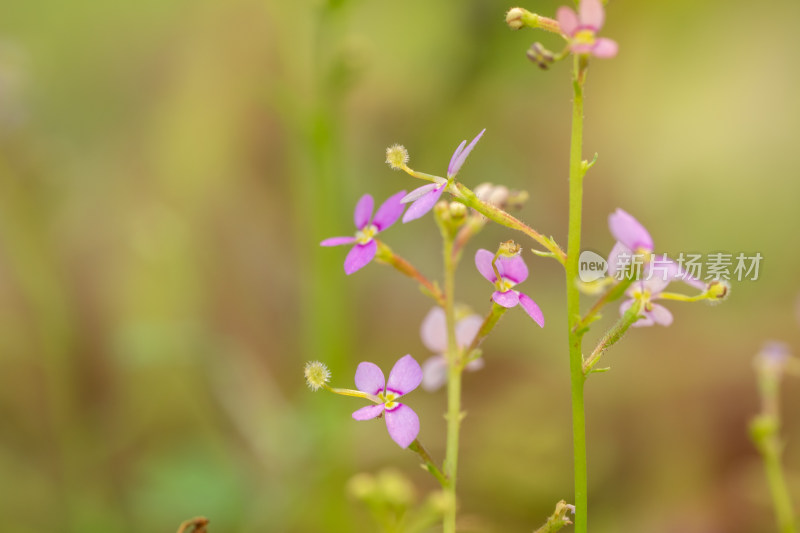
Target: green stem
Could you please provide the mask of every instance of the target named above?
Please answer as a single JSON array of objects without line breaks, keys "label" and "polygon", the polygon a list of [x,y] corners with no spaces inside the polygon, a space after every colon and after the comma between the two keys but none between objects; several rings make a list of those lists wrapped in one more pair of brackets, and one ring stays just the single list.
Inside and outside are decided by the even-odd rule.
[{"label": "green stem", "polygon": [[408,449],[418,454],[423,461],[424,468],[434,476],[439,482],[443,488],[447,488],[450,482],[437,466],[427,451],[417,438],[410,444]]},{"label": "green stem", "polygon": [[444,472],[450,482],[444,491],[448,494],[449,504],[444,516],[444,533],[456,533],[456,491],[460,425],[462,417],[461,408],[461,381],[463,366],[460,360],[455,334],[454,288],[455,282],[455,269],[456,263],[453,256],[453,235],[443,228],[444,248],[445,309],[448,344],[447,354],[448,366],[448,401],[447,424],[447,439],[444,466]]},{"label": "green stem", "polygon": [[448,190],[456,200],[475,210],[491,220],[503,226],[520,231],[527,235],[547,249],[549,253],[540,255],[549,255],[564,264],[566,256],[561,248],[550,238],[546,237],[507,212],[487,202],[481,200],[468,188],[460,183],[453,183],[448,186]]},{"label": "green stem", "polygon": [[587,533],[587,521],[588,493],[584,401],[584,385],[585,379],[581,346],[582,337],[575,327],[581,322],[580,307],[580,294],[577,285],[580,252],[583,186],[582,143],[583,115],[583,72],[580,58],[577,54],[574,58],[573,87],[574,91],[569,176],[569,217],[567,254],[565,263],[566,277],[567,304],[572,406],[575,500],[575,533]]},{"label": "green stem", "polygon": [[781,466],[779,446],[772,445],[770,446],[765,446],[762,451],[767,479],[774,507],[776,518],[779,528],[780,533],[796,533],[795,521],[794,519],[791,500]]},{"label": "green stem", "polygon": [[588,375],[606,350],[621,339],[622,337],[633,324],[641,318],[640,314],[643,303],[637,299],[634,303],[602,338],[590,356],[583,364],[583,371],[585,375]]},{"label": "green stem", "polygon": [[445,298],[437,284],[430,281],[405,259],[395,253],[384,242],[375,239],[378,245],[378,250],[376,256],[376,260],[394,267],[398,271],[408,277],[417,281],[420,285],[422,292],[435,300],[438,305],[443,307],[445,304]]},{"label": "green stem", "polygon": [[478,332],[469,347],[464,352],[465,357],[469,359],[472,353],[477,350],[481,343],[492,330],[502,316],[508,309],[493,302],[492,307],[481,326]]}]

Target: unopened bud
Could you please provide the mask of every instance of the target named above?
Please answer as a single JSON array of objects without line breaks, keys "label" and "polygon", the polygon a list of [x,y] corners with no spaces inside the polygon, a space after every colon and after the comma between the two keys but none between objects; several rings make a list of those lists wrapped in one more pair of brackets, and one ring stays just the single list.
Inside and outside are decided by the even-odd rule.
[{"label": "unopened bud", "polygon": [[467,207],[463,204],[459,202],[454,201],[449,204],[450,217],[454,220],[458,220],[464,218],[467,214]]},{"label": "unopened bud", "polygon": [[508,188],[502,185],[498,185],[493,188],[489,196],[487,201],[492,204],[499,207],[504,207],[508,200],[510,192]]},{"label": "unopened bud", "polygon": [[[489,197],[494,186],[490,183],[484,182],[475,187],[473,191],[474,193],[480,200],[485,202],[488,201]],[[800,311],[800,302],[797,307]]]},{"label": "unopened bud", "polygon": [[526,54],[528,58],[542,69],[547,70],[554,61],[554,54],[548,50],[540,43],[536,42],[529,49]]},{"label": "unopened bud", "polygon": [[714,280],[709,283],[707,287],[706,292],[711,300],[716,301],[721,301],[725,300],[728,296],[730,291],[730,287],[729,283],[723,280]]},{"label": "unopened bud", "polygon": [[523,19],[527,11],[519,7],[515,7],[508,11],[506,15],[506,22],[510,28],[516,30],[520,29],[525,26]]},{"label": "unopened bud", "polygon": [[408,152],[404,146],[397,144],[395,144],[387,148],[386,153],[386,161],[393,170],[401,169],[409,162],[409,156]]}]

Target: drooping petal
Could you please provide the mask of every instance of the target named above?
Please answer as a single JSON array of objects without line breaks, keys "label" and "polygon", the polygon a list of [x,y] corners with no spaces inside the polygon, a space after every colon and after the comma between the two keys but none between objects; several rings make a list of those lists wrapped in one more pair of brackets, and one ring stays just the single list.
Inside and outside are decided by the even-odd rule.
[{"label": "drooping petal", "polygon": [[354,221],[357,229],[361,230],[368,224],[373,212],[374,201],[371,195],[367,194],[361,197],[356,206],[354,213]]},{"label": "drooping petal", "polygon": [[374,257],[377,251],[377,244],[375,240],[371,240],[365,244],[356,244],[348,254],[345,260],[344,267],[345,273],[349,275],[357,271],[367,265]]},{"label": "drooping petal", "polygon": [[609,255],[608,260],[608,273],[610,277],[615,277],[619,269],[632,266],[633,262],[633,251],[629,248],[620,242],[616,242]]},{"label": "drooping petal", "polygon": [[436,355],[427,359],[422,366],[423,373],[422,388],[427,391],[432,392],[439,389],[447,381],[447,363],[444,355]]},{"label": "drooping petal", "polygon": [[437,186],[429,192],[418,199],[410,206],[403,217],[403,224],[421,217],[430,211],[442,195],[446,185],[446,183]]},{"label": "drooping petal", "polygon": [[384,404],[372,404],[359,409],[352,413],[352,417],[356,420],[362,421],[377,418],[384,410]]},{"label": "drooping petal", "polygon": [[409,407],[403,404],[399,404],[396,408],[390,411],[386,411],[385,416],[388,431],[391,437],[397,444],[403,448],[407,448],[417,437],[419,433],[419,419],[416,413]]},{"label": "drooping petal", "polygon": [[577,14],[570,8],[562,5],[557,12],[557,18],[562,34],[569,36],[572,36],[578,27],[579,23]]},{"label": "drooping petal", "polygon": [[357,389],[366,393],[376,395],[384,389],[386,383],[383,373],[379,367],[373,363],[369,362],[363,362],[358,365],[355,377],[355,384]]},{"label": "drooping petal", "polygon": [[596,32],[600,30],[604,23],[605,14],[601,0],[581,0],[579,6],[579,12],[578,14],[580,25],[588,27]]},{"label": "drooping petal", "polygon": [[519,303],[529,315],[540,327],[544,327],[544,317],[542,311],[533,299],[523,293],[519,293],[518,297]]},{"label": "drooping petal", "polygon": [[614,238],[632,250],[643,249],[649,251],[653,251],[653,241],[649,233],[632,215],[621,209],[617,209],[614,213],[609,216],[609,229]]},{"label": "drooping petal", "polygon": [[404,395],[416,389],[422,381],[423,373],[419,363],[410,355],[406,355],[398,360],[390,372],[388,380],[386,384],[386,388],[399,394]]},{"label": "drooping petal", "polygon": [[433,353],[441,354],[447,352],[447,336],[445,311],[440,307],[434,307],[427,314],[422,323],[420,330],[421,339],[424,345]]},{"label": "drooping petal", "polygon": [[483,324],[483,318],[478,315],[470,315],[458,321],[455,329],[455,333],[457,345],[461,348],[466,348],[471,344]]},{"label": "drooping petal", "polygon": [[504,292],[496,291],[492,294],[492,299],[498,304],[504,307],[508,308],[512,308],[519,304],[519,297],[517,291],[509,290]]},{"label": "drooping petal", "polygon": [[661,305],[655,303],[651,303],[651,310],[647,313],[652,319],[654,323],[664,326],[669,326],[673,321],[673,316],[671,312],[665,307]]},{"label": "drooping petal", "polygon": [[[485,127],[466,147],[461,150],[454,153],[452,158],[448,167],[448,178],[457,175],[466,159],[485,131]],[[459,148],[464,144],[462,143]]]},{"label": "drooping petal", "polygon": [[403,197],[401,201],[403,203],[409,203],[414,201],[428,193],[439,185],[441,183],[430,183],[415,189]]},{"label": "drooping petal", "polygon": [[401,201],[407,192],[403,190],[389,197],[378,209],[372,222],[380,232],[387,229],[397,221],[405,209],[405,205]]},{"label": "drooping petal", "polygon": [[518,284],[526,280],[528,276],[528,269],[520,254],[513,257],[499,257],[497,263],[503,267],[498,269],[503,277]]},{"label": "drooping petal", "polygon": [[320,246],[334,246],[350,244],[356,241],[355,237],[346,237],[334,237],[323,240],[320,244]]},{"label": "drooping petal", "polygon": [[616,56],[618,52],[618,44],[614,40],[606,38],[598,38],[592,50],[593,55],[599,58],[611,58]]},{"label": "drooping petal", "polygon": [[484,249],[480,249],[476,252],[475,259],[475,263],[478,270],[484,278],[493,283],[497,281],[497,277],[492,266],[492,262],[494,258],[494,254]]}]

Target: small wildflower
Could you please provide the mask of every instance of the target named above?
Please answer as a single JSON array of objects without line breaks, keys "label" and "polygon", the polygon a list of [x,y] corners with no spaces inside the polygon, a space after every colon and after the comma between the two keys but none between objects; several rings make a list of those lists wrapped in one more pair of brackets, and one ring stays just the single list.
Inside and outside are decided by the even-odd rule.
[{"label": "small wildflower", "polygon": [[[422,388],[428,391],[434,391],[438,389],[446,382],[447,374],[447,339],[446,318],[444,310],[440,307],[434,307],[426,316],[421,325],[420,334],[423,344],[432,352],[436,354],[425,361],[422,366],[423,373]],[[462,350],[470,346],[481,327],[483,320],[478,314],[471,314],[456,321],[455,333],[457,346]],[[465,369],[471,371],[480,370],[485,364],[480,357],[467,363]]]},{"label": "small wildflower", "polygon": [[572,8],[564,6],[557,11],[557,18],[562,33],[568,38],[570,50],[574,53],[579,54],[593,55],[600,58],[610,58],[616,56],[618,51],[618,46],[616,42],[607,38],[597,38],[596,34],[603,27],[605,16],[604,10],[601,0],[581,0],[577,15]]},{"label": "small wildflower", "polygon": [[[492,298],[497,304],[507,308],[513,308],[519,304],[540,327],[544,327],[544,318],[541,310],[534,300],[525,294],[512,289],[514,286],[525,281],[528,276],[528,270],[524,261],[520,256],[510,257],[498,257],[495,261],[495,255],[485,249],[481,249],[476,252],[475,260],[476,266],[483,277],[494,284],[497,290],[492,294]],[[493,266],[493,261],[497,272]]]},{"label": "small wildflower", "polygon": [[386,153],[386,163],[388,163],[391,168],[396,170],[401,169],[409,162],[409,154],[405,147],[399,144],[395,144],[387,148]]},{"label": "small wildflower", "polygon": [[352,415],[355,420],[369,420],[384,414],[388,431],[392,439],[403,448],[407,448],[416,438],[419,432],[419,419],[416,413],[409,407],[395,400],[414,390],[419,386],[423,378],[422,368],[412,356],[406,355],[397,361],[391,371],[387,383],[380,368],[371,362],[363,362],[359,364],[355,377],[356,388],[363,393],[375,396],[381,401],[375,405],[370,405],[355,411]]},{"label": "small wildflower", "polygon": [[402,199],[403,204],[413,202],[403,217],[403,224],[421,217],[430,211],[439,199],[450,181],[455,177],[469,154],[485,131],[484,128],[467,146],[465,139],[456,149],[451,158],[448,168],[447,175],[447,179],[437,177],[434,183],[427,184],[420,187],[411,192]]},{"label": "small wildflower", "polygon": [[620,314],[623,315],[633,304],[637,300],[642,301],[642,312],[643,318],[633,323],[632,327],[642,327],[651,326],[657,324],[664,326],[669,326],[673,321],[672,313],[666,308],[659,304],[652,302],[657,299],[672,280],[672,276],[666,279],[656,276],[652,276],[645,280],[636,281],[630,286],[625,294],[630,298],[620,306]]},{"label": "small wildflower", "polygon": [[332,237],[321,242],[320,246],[335,246],[355,243],[345,260],[344,265],[345,273],[349,275],[367,265],[374,257],[377,251],[377,243],[374,238],[378,233],[385,230],[395,223],[405,209],[401,199],[407,191],[401,191],[386,200],[372,218],[374,202],[372,196],[368,194],[361,197],[355,208],[354,219],[357,230],[355,237]]},{"label": "small wildflower", "polygon": [[547,70],[551,64],[555,61],[555,57],[553,53],[548,50],[540,43],[537,42],[532,44],[526,54],[528,58],[543,70]]},{"label": "small wildflower", "polygon": [[317,361],[310,361],[312,362],[307,362],[304,368],[304,376],[309,387],[314,391],[316,391],[320,388],[325,386],[329,382],[331,375],[330,371],[324,363]]}]

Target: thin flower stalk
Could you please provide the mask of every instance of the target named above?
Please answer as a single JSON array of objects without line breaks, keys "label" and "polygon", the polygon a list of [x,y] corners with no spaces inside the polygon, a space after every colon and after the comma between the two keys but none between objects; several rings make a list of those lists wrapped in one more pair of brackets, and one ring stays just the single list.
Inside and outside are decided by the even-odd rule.
[{"label": "thin flower stalk", "polygon": [[391,266],[404,275],[415,280],[420,284],[422,292],[435,300],[438,305],[444,306],[445,297],[438,284],[432,282],[415,268],[412,264],[402,257],[396,254],[390,247],[380,240],[376,239],[378,247],[375,259],[377,261]]}]

